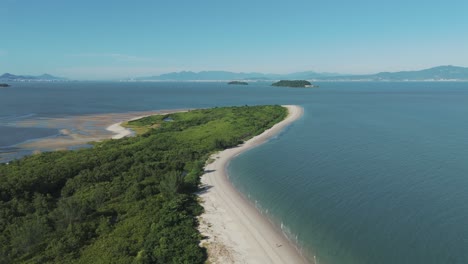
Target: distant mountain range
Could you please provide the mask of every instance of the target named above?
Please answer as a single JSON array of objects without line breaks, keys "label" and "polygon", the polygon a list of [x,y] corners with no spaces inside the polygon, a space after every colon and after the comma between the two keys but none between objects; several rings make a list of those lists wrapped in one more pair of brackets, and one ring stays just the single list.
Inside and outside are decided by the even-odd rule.
[{"label": "distant mountain range", "polygon": [[239,73],[224,71],[204,71],[198,72],[186,71],[169,73],[156,76],[132,78],[128,80],[141,81],[211,81],[234,80],[252,80],[265,81],[286,79],[289,80],[304,80],[327,81],[442,81],[447,80],[468,81],[468,68],[453,66],[440,66],[432,68],[416,71],[382,72],[376,74],[360,75],[356,75],[329,73],[320,73],[309,71],[284,74],[244,73]]},{"label": "distant mountain range", "polygon": [[[162,74],[157,76],[141,77],[126,79],[123,81],[226,81],[239,80],[262,81],[293,80],[326,81],[468,81],[468,68],[455,66],[440,66],[416,71],[382,72],[376,74],[358,75],[331,73],[319,73],[311,71],[298,72],[287,74],[268,74],[255,72],[247,73],[238,73],[226,71],[203,71],[199,72],[185,71]],[[16,81],[29,82],[39,81],[46,82],[71,81],[69,79],[46,74],[37,76],[25,75],[17,75],[6,73],[0,76],[0,82],[14,82]]]},{"label": "distant mountain range", "polygon": [[19,81],[23,82],[40,81],[49,81],[47,82],[56,81],[68,81],[68,79],[60,77],[57,77],[49,74],[45,74],[37,76],[23,75],[16,75],[8,73],[4,74],[0,76],[0,81],[3,82],[14,82]]},{"label": "distant mountain range", "polygon": [[384,72],[381,72],[376,74],[364,75],[333,76],[331,77],[319,78],[322,80],[347,81],[447,81],[451,80],[464,81],[468,81],[468,68],[463,67],[451,66],[440,66],[417,71]]},{"label": "distant mountain range", "polygon": [[176,72],[164,74],[156,76],[134,78],[133,80],[146,81],[165,81],[190,81],[203,80],[207,81],[224,80],[267,80],[290,79],[305,79],[335,76],[337,74],[327,73],[318,73],[310,71],[293,73],[289,74],[270,74],[251,72],[253,73],[239,73],[224,71],[203,71],[199,72],[185,71],[180,72]]}]

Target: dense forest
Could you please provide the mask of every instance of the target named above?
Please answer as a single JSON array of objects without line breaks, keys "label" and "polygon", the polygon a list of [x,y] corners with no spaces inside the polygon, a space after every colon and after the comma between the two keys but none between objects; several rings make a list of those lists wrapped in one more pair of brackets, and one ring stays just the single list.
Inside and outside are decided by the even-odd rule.
[{"label": "dense forest", "polygon": [[127,126],[144,128],[141,134],[135,137],[94,143],[93,148],[70,151],[59,151],[34,155],[0,166],[0,263],[202,263],[206,262],[206,250],[198,246],[201,236],[197,229],[197,217],[202,211],[195,194],[208,157],[213,152],[234,146],[260,133],[286,117],[288,111],[280,106],[245,106],[208,109],[148,117],[129,122]]},{"label": "dense forest", "polygon": [[231,81],[227,83],[230,85],[248,85],[248,82],[242,81]]},{"label": "dense forest", "polygon": [[286,87],[301,88],[308,87],[312,85],[309,81],[303,80],[282,80],[272,84],[272,86]]}]

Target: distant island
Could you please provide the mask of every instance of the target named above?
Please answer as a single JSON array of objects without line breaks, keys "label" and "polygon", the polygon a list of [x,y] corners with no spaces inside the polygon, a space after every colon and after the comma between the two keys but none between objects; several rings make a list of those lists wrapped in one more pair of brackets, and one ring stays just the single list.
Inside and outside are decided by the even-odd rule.
[{"label": "distant island", "polygon": [[272,84],[272,86],[284,87],[301,88],[314,87],[309,81],[303,80],[282,80]]},{"label": "distant island", "polygon": [[248,82],[240,81],[231,81],[227,84],[232,85],[248,85]]},{"label": "distant island", "polygon": [[4,83],[0,83],[0,87],[8,87],[11,85]]}]

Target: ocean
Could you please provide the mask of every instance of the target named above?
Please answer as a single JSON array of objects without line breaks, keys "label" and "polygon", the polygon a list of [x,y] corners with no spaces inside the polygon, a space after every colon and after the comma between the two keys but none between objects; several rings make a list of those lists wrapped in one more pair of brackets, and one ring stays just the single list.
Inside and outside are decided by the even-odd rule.
[{"label": "ocean", "polygon": [[31,153],[32,149],[21,149],[19,143],[45,137],[57,137],[60,131],[42,126],[27,127],[17,125],[25,121],[39,121],[49,118],[71,117],[84,115],[169,109],[200,108],[235,105],[296,104],[305,108],[304,116],[268,142],[238,156],[228,166],[231,182],[281,228],[313,262],[326,264],[425,263],[468,263],[468,131],[468,82],[322,82],[319,89],[295,89],[272,87],[267,83],[252,83],[247,86],[230,86],[224,83],[178,83],[166,82],[151,83],[71,82],[67,83],[13,83],[12,87],[0,89],[0,161],[4,162]]}]

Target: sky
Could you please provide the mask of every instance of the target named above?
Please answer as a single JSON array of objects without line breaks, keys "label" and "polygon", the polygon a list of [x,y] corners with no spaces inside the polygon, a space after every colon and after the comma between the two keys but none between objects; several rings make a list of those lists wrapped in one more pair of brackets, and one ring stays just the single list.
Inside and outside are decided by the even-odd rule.
[{"label": "sky", "polygon": [[267,0],[135,0],[131,1],[67,0],[0,0],[0,74],[5,73],[36,75],[46,73],[76,79],[114,79],[143,76],[149,76],[176,71],[222,70],[240,72],[284,73],[303,71],[361,74],[385,71],[413,70],[442,65],[468,66],[468,0],[291,0],[285,1]]}]

